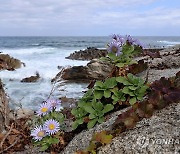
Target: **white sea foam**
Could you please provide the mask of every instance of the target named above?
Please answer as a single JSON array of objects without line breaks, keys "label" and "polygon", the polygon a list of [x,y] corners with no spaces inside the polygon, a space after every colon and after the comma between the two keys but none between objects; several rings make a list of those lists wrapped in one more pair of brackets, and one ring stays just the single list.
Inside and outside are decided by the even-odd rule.
[{"label": "white sea foam", "polygon": [[[51,90],[52,86],[51,82],[50,81],[59,71],[57,67],[58,66],[64,66],[62,67],[71,66],[86,65],[88,61],[78,61],[66,59],[64,58],[74,51],[75,50],[63,50],[55,48],[30,48],[28,49],[15,49],[11,50],[9,49],[3,50],[3,53],[5,53],[9,54],[14,57],[19,59],[23,62],[24,62],[26,66],[16,70],[17,71],[2,71],[0,75],[0,76],[3,80],[6,85],[7,91],[9,95],[11,98],[11,107],[16,107],[13,105],[16,101],[18,104],[20,99],[24,107],[35,109],[35,106],[40,102],[47,98]],[[61,96],[73,97],[77,97],[85,87],[85,86],[74,84],[68,86],[61,87],[65,89],[61,92],[55,91],[54,95],[57,97]],[[35,83],[22,83],[19,81],[23,78],[28,77],[34,75],[36,71],[40,73],[41,79],[39,82]],[[13,81],[8,81],[11,79]]]},{"label": "white sea foam", "polygon": [[161,41],[157,41],[157,42],[169,45],[173,45],[180,44],[180,42],[176,41],[178,42],[174,41],[169,41],[163,40]]}]

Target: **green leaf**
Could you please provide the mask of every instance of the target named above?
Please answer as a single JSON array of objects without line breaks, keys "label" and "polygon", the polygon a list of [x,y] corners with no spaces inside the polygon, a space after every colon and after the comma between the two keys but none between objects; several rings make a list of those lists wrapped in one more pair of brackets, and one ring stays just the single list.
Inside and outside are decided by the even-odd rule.
[{"label": "green leaf", "polygon": [[104,106],[103,113],[106,113],[114,109],[114,106],[112,104],[108,104]]},{"label": "green leaf", "polygon": [[133,86],[128,86],[129,89],[134,91],[135,90],[139,87]]},{"label": "green leaf", "polygon": [[105,116],[104,115],[103,111],[98,111],[97,113],[96,111],[96,116],[99,117]]},{"label": "green leaf", "polygon": [[118,76],[120,77],[116,77],[116,81],[120,83],[123,83],[125,85],[133,85],[124,77]]},{"label": "green leaf", "polygon": [[103,104],[100,102],[96,102],[96,101],[92,103],[94,109],[100,111],[103,109]]},{"label": "green leaf", "polygon": [[78,119],[76,120],[78,124],[83,124],[84,121],[83,118]]},{"label": "green leaf", "polygon": [[133,81],[135,77],[133,74],[129,73],[128,74],[127,76],[129,80]]},{"label": "green leaf", "polygon": [[120,77],[116,77],[116,81],[120,83],[125,83],[123,82],[127,80],[127,79],[123,77],[119,76]]},{"label": "green leaf", "polygon": [[89,121],[87,126],[88,128],[89,129],[93,127],[94,127],[94,126],[98,120],[96,119],[91,120]]},{"label": "green leaf", "polygon": [[104,92],[104,96],[105,98],[109,98],[111,95],[111,91],[109,90],[105,90]]},{"label": "green leaf", "polygon": [[48,149],[50,147],[47,145],[48,144],[44,145],[40,148],[40,151],[44,151]]},{"label": "green leaf", "polygon": [[139,63],[135,60],[131,60],[129,64],[130,65],[134,64],[138,64]]},{"label": "green leaf", "polygon": [[77,114],[77,108],[73,108],[71,111],[72,114],[75,115]]},{"label": "green leaf", "polygon": [[59,112],[50,112],[53,113],[52,117],[56,120],[60,122],[61,123],[65,122],[64,121],[64,117],[65,118],[63,114]]},{"label": "green leaf", "polygon": [[101,99],[103,97],[104,93],[103,91],[95,90],[94,91],[94,97],[97,99]]},{"label": "green leaf", "polygon": [[79,102],[78,103],[78,107],[83,108],[83,106],[88,102],[81,101]]},{"label": "green leaf", "polygon": [[125,94],[129,94],[131,96],[135,96],[131,90],[130,91],[128,87],[124,87],[122,90],[123,93]]},{"label": "green leaf", "polygon": [[89,119],[95,119],[96,117],[96,115],[92,114],[90,114],[89,117]]},{"label": "green leaf", "polygon": [[95,86],[99,87],[103,87],[103,82],[99,81],[96,81]]},{"label": "green leaf", "polygon": [[115,87],[112,89],[109,90],[114,93],[118,91],[119,90],[118,87]]},{"label": "green leaf", "polygon": [[123,97],[121,97],[121,101],[126,101],[126,99],[123,95]]},{"label": "green leaf", "polygon": [[112,95],[112,99],[116,102],[120,99],[114,95]]},{"label": "green leaf", "polygon": [[132,45],[125,44],[127,45],[124,45],[122,50],[124,54],[128,55],[129,54],[130,55],[134,50],[134,46]]},{"label": "green leaf", "polygon": [[106,79],[104,83],[105,87],[109,88],[107,89],[114,88],[117,84],[117,82],[115,77],[110,78]]},{"label": "green leaf", "polygon": [[137,98],[140,102],[143,98],[143,96],[137,96]]},{"label": "green leaf", "polygon": [[113,59],[113,61],[117,59],[117,58],[115,54],[116,53],[111,53],[113,52],[109,53],[108,52],[108,56],[112,61]]},{"label": "green leaf", "polygon": [[146,86],[142,86],[138,91],[140,94],[144,94],[146,91],[148,87],[149,86],[144,85]]},{"label": "green leaf", "polygon": [[59,139],[57,138],[51,138],[50,141],[51,139],[51,144],[58,144],[59,143]]},{"label": "green leaf", "polygon": [[98,119],[98,123],[102,123],[106,120],[104,119],[106,118],[102,117]]},{"label": "green leaf", "polygon": [[118,63],[114,66],[116,66],[120,68],[125,66],[125,63]]},{"label": "green leaf", "polygon": [[78,127],[79,123],[76,121],[74,121],[72,125],[73,130],[74,130]]},{"label": "green leaf", "polygon": [[129,102],[131,105],[135,104],[136,102],[136,97],[134,97],[130,99]]},{"label": "green leaf", "polygon": [[111,60],[107,57],[101,57],[100,60],[105,61],[109,61]]},{"label": "green leaf", "polygon": [[93,113],[91,114],[95,113],[95,111],[91,105],[90,104],[86,104],[84,107],[84,110],[89,113]]}]

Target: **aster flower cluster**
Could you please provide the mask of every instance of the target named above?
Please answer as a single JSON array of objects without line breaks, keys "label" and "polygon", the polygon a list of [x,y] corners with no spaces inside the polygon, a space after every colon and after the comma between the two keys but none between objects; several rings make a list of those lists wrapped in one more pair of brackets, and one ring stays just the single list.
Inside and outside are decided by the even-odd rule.
[{"label": "aster flower cluster", "polygon": [[119,55],[123,54],[123,46],[126,44],[138,46],[142,48],[144,47],[142,43],[138,40],[133,38],[129,35],[127,35],[123,37],[124,36],[113,34],[115,35],[112,35],[113,42],[112,40],[112,42],[108,44],[108,48],[107,49],[108,53],[115,53],[116,55],[117,56],[121,56]]},{"label": "aster flower cluster", "polygon": [[[41,141],[44,137],[52,135],[57,133],[60,129],[60,125],[59,121],[55,118],[53,117],[58,117],[59,120],[60,114],[55,112],[61,111],[62,107],[61,105],[61,101],[59,100],[52,99],[48,99],[48,100],[44,102],[39,106],[37,111],[36,112],[39,117],[43,124],[40,125],[35,127],[31,132],[31,135],[35,141]],[[43,117],[47,116],[46,117],[46,118]]]},{"label": "aster flower cluster", "polygon": [[31,135],[35,141],[39,141],[43,139],[45,137],[49,135],[52,135],[56,133],[60,130],[60,126],[59,122],[53,119],[49,119],[51,120],[46,120],[44,124],[44,125],[37,126],[32,130]]},{"label": "aster flower cluster", "polygon": [[62,109],[61,102],[60,100],[59,100],[50,99],[46,101],[39,106],[37,111],[37,115],[42,116],[43,116],[54,110],[56,111],[60,111]]}]

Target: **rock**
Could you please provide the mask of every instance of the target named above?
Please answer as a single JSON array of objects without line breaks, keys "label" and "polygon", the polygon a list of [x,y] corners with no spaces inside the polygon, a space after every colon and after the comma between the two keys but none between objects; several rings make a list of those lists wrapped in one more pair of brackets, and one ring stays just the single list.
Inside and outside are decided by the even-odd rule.
[{"label": "rock", "polygon": [[6,127],[4,126],[7,125],[8,127],[9,123],[9,102],[7,98],[6,94],[3,87],[3,84],[0,79],[0,133],[5,132]]},{"label": "rock", "polygon": [[121,134],[113,139],[112,143],[109,144],[104,147],[101,147],[98,151],[99,154],[105,154],[110,153],[108,154],[130,153],[143,153],[141,154],[147,153],[151,154],[158,153],[179,153],[180,151],[180,139],[179,135],[180,121],[180,113],[179,115],[180,107],[180,103],[178,104],[173,104],[168,107],[156,112],[155,113],[150,119],[144,119],[137,124],[136,127],[128,131]]},{"label": "rock", "polygon": [[65,80],[80,81],[89,81],[95,79],[103,79],[107,77],[112,70],[113,66],[113,65],[107,62],[102,61],[98,59],[94,59],[88,63],[87,66],[77,66],[71,67],[64,69],[57,74],[56,77],[54,77],[51,81],[53,82],[62,80],[61,79],[61,78]]},{"label": "rock", "polygon": [[9,56],[8,54],[0,54],[0,70],[6,70],[4,69],[9,70],[11,71],[19,68],[23,65],[23,66],[26,65],[19,60]]},{"label": "rock", "polygon": [[[138,122],[136,126],[130,130],[126,131],[113,139],[111,143],[101,147],[97,151],[97,153],[102,154],[113,154],[128,153],[126,154],[133,153],[139,153],[141,154],[148,153],[152,154],[157,153],[180,153],[180,138],[179,134],[180,122],[180,100],[179,103],[174,103],[163,109],[155,112],[151,118],[147,119],[143,119],[142,121]],[[65,154],[74,153],[78,150],[83,150],[88,146],[91,139],[94,133],[104,130],[110,130],[113,123],[119,114],[124,112],[129,109],[127,108],[124,109],[111,114],[111,118],[105,122],[99,125],[97,125],[93,128],[89,130],[85,130],[80,133],[74,137],[61,154]],[[149,73],[149,81],[152,82],[159,79],[163,76],[168,77],[174,76],[180,70],[180,66],[178,64],[175,68],[167,69],[160,69],[150,68]],[[179,50],[180,45],[172,48],[168,48],[161,52],[161,55],[166,54],[170,51],[171,57],[177,57]],[[145,72],[139,74],[139,76],[145,78],[147,73]],[[177,78],[177,87],[180,81]],[[167,61],[168,66],[172,62]],[[163,56],[168,56],[167,54]],[[175,53],[173,56],[173,52]]]},{"label": "rock", "polygon": [[78,60],[90,60],[106,56],[107,54],[107,53],[106,49],[98,49],[94,47],[88,47],[88,48],[84,50],[76,51],[73,53],[69,55],[71,56],[66,57],[67,59]]},{"label": "rock", "polygon": [[[137,124],[134,128],[121,134],[113,139],[111,143],[103,147],[99,148],[97,153],[101,154],[105,154],[109,153],[109,154],[132,153],[165,153],[169,152],[173,153],[176,151],[180,150],[180,145],[179,147],[180,141],[179,134],[180,120],[180,116],[179,112],[180,110],[180,103],[178,104],[173,104],[168,107],[156,112],[150,119],[144,119]],[[64,150],[62,153],[63,154],[75,153],[78,150],[83,150],[88,146],[91,139],[94,133],[104,130],[110,130],[113,123],[119,114],[125,112],[128,108],[113,113],[110,119],[102,124],[97,125],[93,128],[89,130],[85,130],[78,134],[73,139]],[[173,143],[167,144],[161,142],[166,139],[170,141],[166,141],[169,142],[174,139]]]},{"label": "rock", "polygon": [[88,81],[94,79],[103,79],[107,77],[110,73],[112,71],[113,65],[107,62],[102,61],[98,59],[94,59],[88,63],[87,66],[73,66],[75,67],[65,69],[62,73],[62,78],[65,80],[86,80]]},{"label": "rock", "polygon": [[40,78],[40,76],[38,72],[37,72],[35,76],[32,76],[22,79],[21,82],[29,82],[29,83],[33,82],[37,82]]},{"label": "rock", "polygon": [[63,72],[62,77],[64,80],[72,80],[87,79],[88,77],[88,68],[83,66],[73,66],[75,67],[65,69]]},{"label": "rock", "polygon": [[23,109],[25,108],[21,109],[18,109],[16,112],[17,119],[27,118],[34,115],[34,111],[29,109]]},{"label": "rock", "polygon": [[65,108],[69,108],[69,109],[73,108],[77,106],[77,101],[79,100],[72,98],[68,98],[65,96],[66,97],[62,97],[60,98],[62,107]]},{"label": "rock", "polygon": [[[86,60],[99,59],[101,57],[105,57],[107,54],[107,50],[105,49],[98,49],[94,47],[88,47],[88,48],[84,50],[76,51],[73,53],[69,55],[71,56],[66,57],[67,59],[78,60]],[[161,48],[157,49],[157,48],[153,49],[144,49],[144,53],[147,53],[147,51],[150,52],[159,52],[159,51],[163,49]]]}]

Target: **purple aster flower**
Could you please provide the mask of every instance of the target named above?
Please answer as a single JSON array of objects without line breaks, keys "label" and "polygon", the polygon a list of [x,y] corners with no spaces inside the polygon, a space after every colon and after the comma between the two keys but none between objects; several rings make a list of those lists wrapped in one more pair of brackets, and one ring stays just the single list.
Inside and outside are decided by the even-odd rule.
[{"label": "purple aster flower", "polygon": [[121,52],[122,50],[120,43],[116,41],[114,41],[110,43],[108,48],[107,49],[107,50],[110,54],[111,52],[117,54],[115,55],[119,55],[123,53]]},{"label": "purple aster flower", "polygon": [[38,141],[43,140],[41,139],[47,135],[45,131],[42,126],[37,126],[32,130],[31,135],[32,136],[34,140]]},{"label": "purple aster flower", "polygon": [[122,37],[124,36],[113,34],[112,37],[114,40],[115,41],[119,42],[121,45],[121,46],[125,43],[125,39]]},{"label": "purple aster flower", "polygon": [[117,41],[119,36],[115,34],[113,34],[112,36],[112,40],[113,38],[116,42]]},{"label": "purple aster flower", "polygon": [[139,46],[143,48],[146,46],[138,40],[135,40],[134,42],[134,46],[135,45]]},{"label": "purple aster flower", "polygon": [[45,124],[44,122],[44,127],[46,131],[47,134],[52,135],[56,133],[60,130],[60,128],[59,124],[60,126],[59,122],[55,121],[57,120],[51,119],[50,120],[46,120]]},{"label": "purple aster flower", "polygon": [[133,44],[135,40],[129,35],[126,35],[125,37],[127,42],[131,44]]},{"label": "purple aster flower", "polygon": [[61,101],[59,100],[53,99],[49,99],[46,101],[51,107],[55,108],[55,107],[60,105],[61,103]]},{"label": "purple aster flower", "polygon": [[44,103],[40,105],[37,112],[37,115],[41,116],[42,114],[43,116],[49,113],[52,109],[51,105],[48,103]]}]

